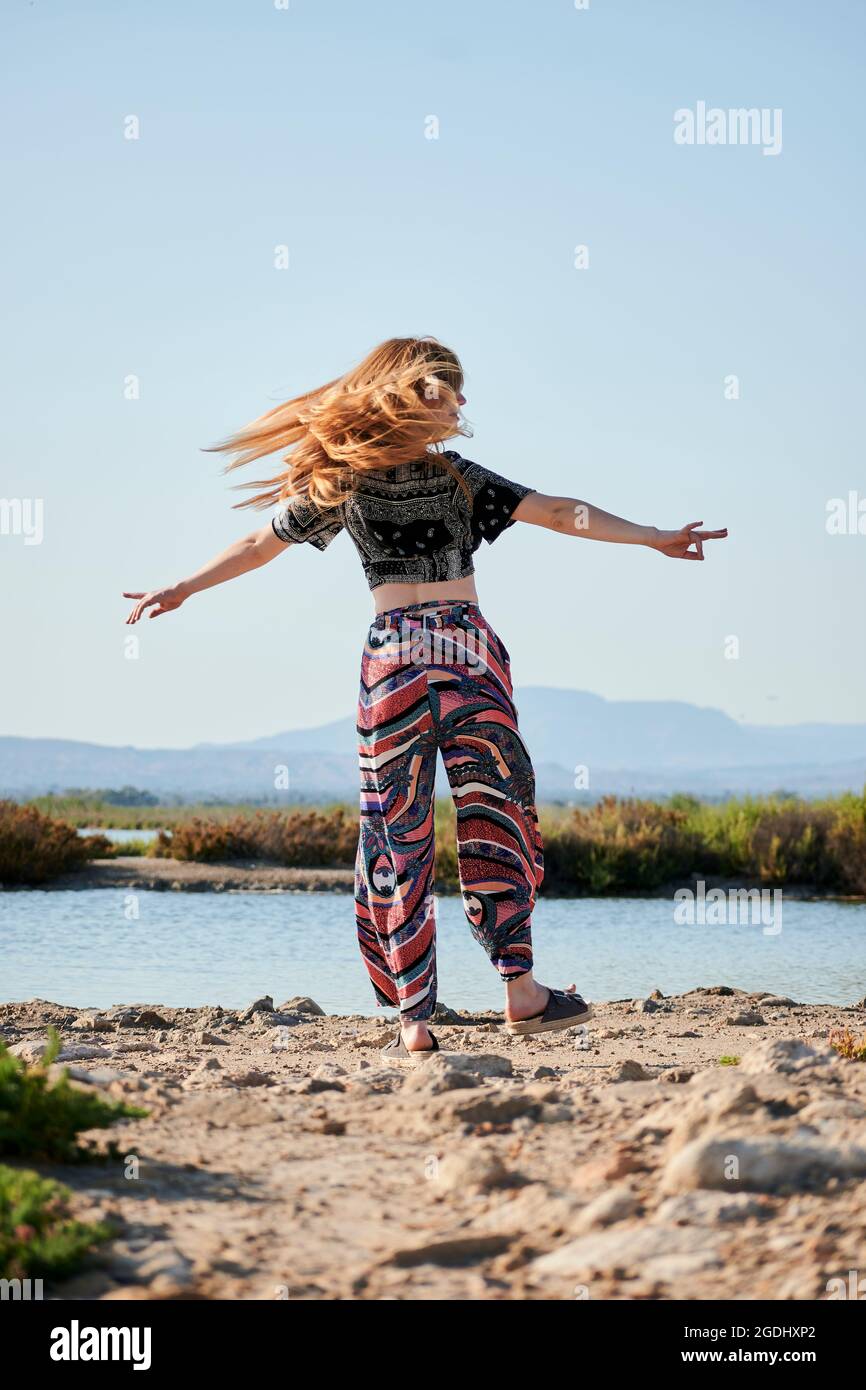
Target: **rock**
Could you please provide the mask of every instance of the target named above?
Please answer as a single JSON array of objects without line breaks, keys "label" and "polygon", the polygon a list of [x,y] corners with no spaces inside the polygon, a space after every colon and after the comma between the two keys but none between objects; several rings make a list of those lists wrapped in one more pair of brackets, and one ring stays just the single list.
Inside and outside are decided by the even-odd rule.
[{"label": "rock", "polygon": [[[470,1072],[483,1077],[509,1077],[513,1075],[513,1065],[510,1057],[488,1053],[473,1054],[445,1053],[448,1066],[457,1071]],[[429,1062],[423,1066],[430,1066]]]},{"label": "rock", "polygon": [[272,1076],[255,1069],[251,1069],[245,1072],[226,1073],[226,1082],[239,1087],[254,1087],[270,1085],[273,1080]]},{"label": "rock", "polygon": [[703,1190],[688,1192],[680,1195],[668,1197],[658,1208],[654,1219],[665,1223],[714,1227],[719,1224],[742,1221],[750,1217],[767,1216],[768,1206],[746,1192],[720,1192]]},{"label": "rock", "polygon": [[446,1240],[432,1241],[417,1247],[395,1250],[383,1263],[392,1264],[400,1268],[409,1268],[423,1264],[458,1266],[471,1263],[503,1253],[511,1243],[511,1236],[493,1235],[458,1235]]},{"label": "rock", "polygon": [[273,997],[269,996],[264,996],[256,1000],[237,1016],[240,1023],[248,1022],[257,1013],[261,1012],[274,1013]]},{"label": "rock", "polygon": [[113,1048],[114,1053],[128,1054],[129,1053],[152,1053],[160,1050],[158,1044],[144,1039],[134,1039],[121,1041],[116,1043]]},{"label": "rock", "polygon": [[[405,1072],[395,1068],[371,1068],[368,1063],[361,1062],[358,1071],[351,1075],[349,1084],[352,1093],[361,1096],[375,1094],[388,1094],[400,1089],[406,1081],[415,1078],[419,1073]],[[425,1071],[426,1067],[419,1070]]]},{"label": "rock", "polygon": [[297,1086],[296,1094],[314,1094],[327,1091],[345,1092],[346,1088],[345,1084],[337,1078],[313,1075],[308,1077]]},{"label": "rock", "polygon": [[636,1001],[635,1006],[635,1011],[643,1013],[651,1013],[659,1010],[661,1007],[660,1003],[653,997],[648,997],[644,999]]},{"label": "rock", "polygon": [[715,1136],[693,1140],[670,1159],[663,1175],[662,1186],[664,1191],[674,1193],[697,1189],[762,1192],[817,1188],[825,1185],[831,1177],[847,1178],[866,1176],[866,1148],[828,1146],[791,1141],[778,1137],[759,1139]]},{"label": "rock", "polygon": [[451,1055],[436,1054],[420,1066],[406,1074],[405,1089],[408,1094],[436,1095],[455,1090],[466,1090],[483,1086],[483,1078],[477,1073],[465,1067],[451,1066]]},{"label": "rock", "polygon": [[252,1015],[250,1022],[258,1029],[278,1028],[282,1029],[293,1028],[298,1026],[305,1021],[305,1016],[300,1014],[277,1011],[270,1012],[263,1010]]},{"label": "rock", "polygon": [[[63,1044],[56,1061],[61,1062],[68,1061],[111,1058],[113,1050],[95,1045],[79,1044]],[[40,1061],[49,1046],[47,1041],[26,1040],[11,1046],[8,1050],[10,1054],[31,1065]]]},{"label": "rock", "polygon": [[798,1073],[813,1067],[837,1066],[840,1060],[834,1050],[828,1046],[817,1050],[798,1039],[776,1039],[767,1041],[743,1055],[738,1069],[741,1073],[758,1074],[763,1072]]},{"label": "rock", "polygon": [[71,1066],[55,1063],[49,1069],[49,1080],[53,1083],[61,1078],[64,1073],[68,1073],[69,1079],[81,1085],[105,1088],[115,1085],[129,1086],[134,1089],[142,1089],[145,1083],[142,1078],[134,1073],[108,1068],[88,1070],[81,1067]]},{"label": "rock", "polygon": [[532,1075],[534,1079],[541,1079],[549,1077],[553,1077],[557,1075],[555,1069],[545,1065],[541,1065],[535,1069]]},{"label": "rock", "polygon": [[215,1080],[214,1073],[222,1074],[223,1068],[215,1057],[206,1057],[190,1073],[186,1079],[184,1085],[195,1084],[203,1080]]},{"label": "rock", "polygon": [[280,1012],[326,1016],[325,1011],[311,998],[307,996],[296,996],[279,1006]]},{"label": "rock", "polygon": [[459,1014],[442,1003],[437,1001],[432,1017],[432,1021],[442,1024],[462,1024],[463,1020]]},{"label": "rock", "polygon": [[[159,1013],[151,1009],[145,1009],[138,1012],[135,1026],[142,1028],[164,1029],[168,1029],[172,1026],[170,1022],[162,1017]],[[123,1026],[131,1026],[127,1024]]]},{"label": "rock", "polygon": [[585,1207],[574,1223],[573,1229],[575,1234],[582,1234],[596,1228],[607,1227],[627,1219],[638,1211],[640,1205],[637,1198],[630,1188],[621,1185],[601,1194]]},{"label": "rock", "polygon": [[647,1072],[639,1062],[633,1059],[627,1059],[621,1063],[617,1075],[612,1079],[616,1082],[633,1081],[648,1081],[653,1079],[651,1074]]},{"label": "rock", "polygon": [[747,1027],[750,1026],[766,1026],[766,1021],[761,1014],[756,1011],[745,1010],[735,1015],[731,1015],[725,1018],[724,1023],[727,1026]]},{"label": "rock", "polygon": [[539,1122],[543,1124],[548,1124],[573,1121],[575,1115],[570,1106],[564,1104],[548,1103],[543,1103],[538,1116]]},{"label": "rock", "polygon": [[126,1006],[116,1006],[106,1016],[119,1028],[142,1028],[167,1029],[171,1028],[172,1024],[151,1008],[130,1008]]},{"label": "rock", "polygon": [[206,1030],[202,1030],[194,1033],[194,1040],[198,1045],[207,1046],[229,1046],[228,1040]]},{"label": "rock", "polygon": [[435,1110],[432,1103],[428,1105],[426,1114],[431,1120],[443,1119],[475,1126],[481,1124],[506,1124],[521,1116],[539,1117],[543,1101],[524,1092],[498,1088],[494,1090],[483,1090],[476,1096],[464,1096],[461,1089],[453,1095],[442,1096],[438,1101]]},{"label": "rock", "polygon": [[706,1074],[699,1079],[694,1079],[684,1099],[683,1107],[678,1111],[671,1131],[669,1149],[674,1152],[698,1137],[730,1128],[731,1117],[748,1115],[761,1108],[761,1099],[752,1084],[742,1082],[735,1072],[729,1081],[730,1073],[722,1072],[722,1083],[715,1087]]},{"label": "rock", "polygon": [[480,1192],[514,1185],[514,1178],[496,1153],[461,1153],[451,1152],[443,1159],[437,1162],[434,1170],[433,1181],[438,1190],[460,1192],[471,1191]]},{"label": "rock", "polygon": [[634,1273],[646,1279],[669,1283],[721,1265],[718,1236],[701,1228],[688,1228],[652,1224],[637,1227],[617,1228],[583,1236],[534,1261],[530,1267],[533,1276],[590,1280],[593,1274],[614,1273]]},{"label": "rock", "polygon": [[778,1009],[785,1008],[797,1007],[796,1002],[787,996],[769,995],[759,997],[760,1008],[774,1008]]},{"label": "rock", "polygon": [[16,1057],[30,1065],[38,1062],[48,1047],[47,1042],[38,1042],[30,1040],[26,1040],[12,1045],[8,1049],[9,1054]]},{"label": "rock", "polygon": [[336,1062],[328,1061],[320,1064],[315,1070],[313,1074],[316,1078],[340,1078],[348,1075],[346,1069]]}]

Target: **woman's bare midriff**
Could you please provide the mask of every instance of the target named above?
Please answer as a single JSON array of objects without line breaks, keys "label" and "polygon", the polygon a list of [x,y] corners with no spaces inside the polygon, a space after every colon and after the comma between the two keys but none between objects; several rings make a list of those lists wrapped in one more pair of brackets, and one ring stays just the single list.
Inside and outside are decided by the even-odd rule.
[{"label": "woman's bare midriff", "polygon": [[399,583],[389,583],[378,586],[373,592],[375,611],[381,613],[419,603],[437,600],[450,601],[462,600],[477,603],[478,598],[473,575],[458,580],[417,584]]}]

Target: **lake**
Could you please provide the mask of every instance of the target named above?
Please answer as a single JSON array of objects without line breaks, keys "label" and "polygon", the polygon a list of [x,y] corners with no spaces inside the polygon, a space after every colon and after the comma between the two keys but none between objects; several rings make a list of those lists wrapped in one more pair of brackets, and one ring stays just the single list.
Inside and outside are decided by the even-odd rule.
[{"label": "lake", "polygon": [[[104,1008],[124,1002],[239,1008],[266,993],[278,1004],[292,995],[311,995],[327,1012],[375,1014],[376,1007],[356,945],[351,895],[322,893],[190,893],[98,889],[90,890],[28,890],[0,893],[0,1001],[17,1001],[37,997],[74,1006]],[[536,974],[543,982],[562,986],[573,982],[590,1001],[642,996],[659,987],[665,995],[716,984],[787,994],[801,1002],[851,1004],[866,994],[866,903],[783,901],[782,930],[766,935],[760,925],[677,925],[670,898],[599,899],[541,899],[534,918]],[[495,972],[470,934],[459,897],[439,898],[439,998],[453,1008],[501,1008],[502,990]],[[127,920],[131,904],[139,916]]]}]

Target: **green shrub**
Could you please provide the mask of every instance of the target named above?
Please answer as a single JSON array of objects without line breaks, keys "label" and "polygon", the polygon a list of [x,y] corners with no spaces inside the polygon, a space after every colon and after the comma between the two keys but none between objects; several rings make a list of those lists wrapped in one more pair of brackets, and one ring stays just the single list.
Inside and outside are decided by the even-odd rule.
[{"label": "green shrub", "polygon": [[68,1188],[28,1170],[18,1170],[0,1164],[0,1278],[9,1279],[42,1276],[61,1278],[73,1273],[82,1259],[96,1244],[109,1238],[111,1231],[106,1224],[84,1224],[70,1217],[68,1204],[71,1195]]},{"label": "green shrub", "polygon": [[110,850],[110,842],[103,836],[79,836],[72,826],[43,814],[35,807],[3,799],[0,803],[0,883],[8,885],[41,883],[61,874],[81,868],[87,861]]},{"label": "green shrub", "polygon": [[30,1161],[70,1162],[91,1156],[89,1151],[78,1144],[79,1132],[97,1128],[106,1128],[122,1118],[145,1116],[147,1111],[121,1103],[106,1101],[94,1091],[73,1086],[66,1071],[52,1084],[47,1070],[60,1052],[60,1038],[55,1029],[49,1029],[49,1045],[39,1064],[28,1066],[0,1043],[0,1155],[25,1158]]}]

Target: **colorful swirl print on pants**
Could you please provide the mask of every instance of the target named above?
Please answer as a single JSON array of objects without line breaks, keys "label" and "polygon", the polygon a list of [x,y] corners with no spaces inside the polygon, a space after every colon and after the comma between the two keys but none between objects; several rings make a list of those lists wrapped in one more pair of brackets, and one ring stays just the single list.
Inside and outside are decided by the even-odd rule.
[{"label": "colorful swirl print on pants", "polygon": [[519,732],[507,650],[475,605],[432,603],[380,614],[371,626],[363,652],[358,713],[359,757],[361,775],[360,830],[355,876],[356,919],[361,952],[379,1004],[398,1008],[404,1020],[429,1019],[436,1004],[436,954],[434,888],[434,796],[437,753],[441,752],[456,809],[458,866],[465,911],[472,933],[505,981],[532,968],[531,916],[543,875],[543,852],[535,803],[535,782],[531,760]]}]

